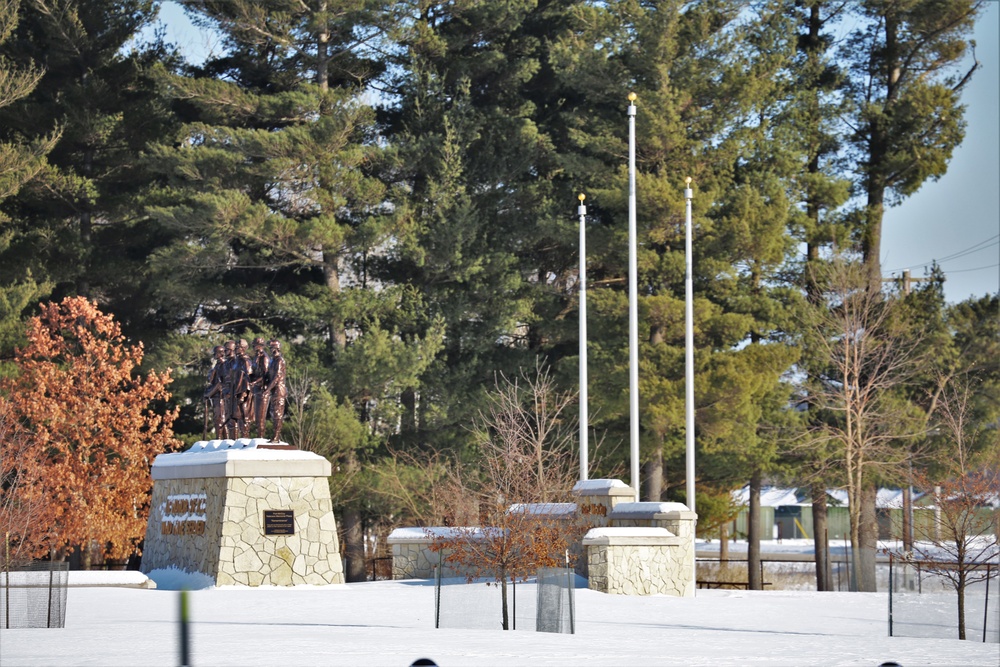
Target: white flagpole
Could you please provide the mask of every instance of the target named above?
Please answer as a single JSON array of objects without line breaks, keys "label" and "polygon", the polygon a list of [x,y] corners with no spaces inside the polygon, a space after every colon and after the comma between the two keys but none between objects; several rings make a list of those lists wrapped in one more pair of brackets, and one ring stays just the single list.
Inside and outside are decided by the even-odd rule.
[{"label": "white flagpole", "polygon": [[586,253],[585,230],[586,208],[584,202],[586,195],[582,193],[577,196],[580,203],[578,207],[579,223],[579,427],[580,449],[580,481],[586,481],[588,477],[588,424],[589,420],[588,413],[587,342],[586,287]]},{"label": "white flagpole", "polygon": [[630,435],[631,481],[635,501],[639,502],[639,399],[638,376],[638,327],[637,304],[637,246],[636,213],[635,141],[636,94],[632,92],[628,97],[630,103],[628,107],[629,129],[629,220],[629,364],[630,386]]},{"label": "white flagpole", "polygon": [[685,243],[685,261],[686,265],[685,284],[685,404],[686,430],[686,491],[689,511],[695,512],[695,457],[694,408],[694,355],[693,332],[693,287],[692,264],[692,200],[691,177],[687,177],[685,193],[686,206]]}]

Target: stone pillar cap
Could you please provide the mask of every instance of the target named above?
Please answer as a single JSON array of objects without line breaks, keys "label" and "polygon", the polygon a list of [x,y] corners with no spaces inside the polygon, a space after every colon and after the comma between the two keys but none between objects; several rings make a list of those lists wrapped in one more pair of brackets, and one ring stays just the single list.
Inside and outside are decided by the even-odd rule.
[{"label": "stone pillar cap", "polygon": [[682,503],[672,502],[624,502],[616,505],[611,512],[610,517],[617,519],[647,519],[674,518],[692,520],[696,518],[696,513],[689,510],[687,506]]},{"label": "stone pillar cap", "polygon": [[681,544],[680,539],[667,529],[660,527],[605,527],[590,529],[583,539],[583,545],[634,545],[639,546],[672,545]]},{"label": "stone pillar cap", "polygon": [[612,479],[579,480],[574,486],[573,491],[574,495],[592,496],[596,495],[617,496],[634,496],[634,490],[620,480]]}]

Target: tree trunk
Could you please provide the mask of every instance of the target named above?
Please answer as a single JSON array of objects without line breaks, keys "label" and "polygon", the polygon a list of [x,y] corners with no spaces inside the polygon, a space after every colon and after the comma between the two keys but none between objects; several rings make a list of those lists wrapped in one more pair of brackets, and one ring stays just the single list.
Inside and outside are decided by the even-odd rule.
[{"label": "tree trunk", "polygon": [[[329,88],[329,76],[328,72],[329,66],[329,25],[327,17],[324,15],[327,10],[327,2],[319,2],[317,13],[321,15],[320,18],[321,23],[316,34],[317,50],[315,72],[315,82],[323,93],[327,92]],[[328,104],[324,98],[323,105]]]},{"label": "tree trunk", "polygon": [[729,551],[728,540],[728,530],[729,524],[728,521],[720,524],[720,556],[719,554],[720,568],[724,570],[728,568]]},{"label": "tree trunk", "polygon": [[346,582],[362,582],[367,580],[364,558],[364,546],[361,514],[359,509],[351,507],[346,507],[343,515],[344,531],[344,548],[346,563]]},{"label": "tree trunk", "polygon": [[903,489],[902,538],[903,552],[912,552],[913,547],[912,540],[912,527],[910,522],[912,510],[912,499],[909,486]]},{"label": "tree trunk", "polygon": [[857,592],[877,592],[876,573],[876,556],[878,537],[878,529],[875,502],[877,489],[873,483],[867,482],[862,487],[858,537],[858,551],[856,559],[857,567]]},{"label": "tree trunk", "polygon": [[812,487],[812,515],[813,519],[815,564],[816,570],[816,581],[817,591],[833,591],[830,568],[828,534],[828,522],[827,501],[825,485],[815,483]]},{"label": "tree trunk", "polygon": [[761,473],[759,469],[754,469],[750,479],[749,496],[747,566],[748,582],[748,589],[753,590],[762,590],[761,564],[760,557],[760,507]]},{"label": "tree trunk", "polygon": [[959,576],[958,585],[956,589],[958,610],[958,635],[960,640],[966,640],[965,605],[965,590],[966,586],[964,569],[965,564],[960,562],[958,565],[959,569]]},{"label": "tree trunk", "polygon": [[[76,288],[79,296],[90,297],[91,286],[89,280],[91,269],[93,215],[91,209],[92,204],[89,197],[83,205],[85,209],[81,211],[79,218],[79,235],[81,247],[82,266],[76,282]],[[89,180],[92,176],[95,151],[92,147],[88,147],[84,152],[84,158],[82,168],[84,177]],[[88,77],[85,73],[84,83]]]},{"label": "tree trunk", "polygon": [[660,502],[662,496],[663,468],[663,461],[662,450],[658,449],[647,461],[644,466],[646,488],[644,495],[646,501],[653,502]]},{"label": "tree trunk", "polygon": [[402,411],[400,422],[400,431],[404,434],[409,434],[415,432],[417,423],[416,412],[416,393],[412,387],[408,387],[400,394],[400,400]]},{"label": "tree trunk", "polygon": [[93,565],[93,554],[92,541],[88,539],[89,540],[84,540],[80,547],[80,566],[82,570],[87,571],[91,570]]},{"label": "tree trunk", "polygon": [[508,596],[507,579],[505,570],[501,570],[501,584],[502,610],[502,630],[509,630]]},{"label": "tree trunk", "polygon": [[[323,270],[326,287],[335,297],[339,297],[341,290],[339,275],[339,262],[336,254],[324,252]],[[343,350],[346,345],[346,335],[342,318],[336,314],[329,323],[330,331],[330,344],[332,350]]]}]

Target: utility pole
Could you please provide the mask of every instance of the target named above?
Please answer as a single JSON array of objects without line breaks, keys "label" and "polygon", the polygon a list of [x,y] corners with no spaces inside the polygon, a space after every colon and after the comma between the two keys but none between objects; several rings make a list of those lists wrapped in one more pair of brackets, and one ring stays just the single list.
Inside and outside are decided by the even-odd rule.
[{"label": "utility pole", "polygon": [[902,271],[902,276],[900,277],[893,276],[888,278],[883,278],[882,282],[887,283],[900,283],[901,285],[904,296],[909,296],[912,291],[912,283],[927,282],[933,279],[929,277],[916,278],[912,277],[910,270],[907,269]]}]

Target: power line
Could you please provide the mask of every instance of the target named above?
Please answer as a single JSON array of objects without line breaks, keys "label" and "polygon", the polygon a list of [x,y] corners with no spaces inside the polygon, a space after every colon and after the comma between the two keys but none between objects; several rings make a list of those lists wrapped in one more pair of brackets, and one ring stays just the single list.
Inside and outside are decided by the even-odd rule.
[{"label": "power line", "polygon": [[974,246],[964,251],[961,251],[939,259],[936,261],[947,261],[980,251],[998,244],[1000,240],[995,240],[991,243],[985,244],[986,245]]},{"label": "power line", "polygon": [[923,267],[935,262],[940,263],[957,259],[966,255],[975,253],[993,246],[1000,243],[1000,234],[997,234],[981,241],[971,246],[941,258],[936,258],[925,262],[919,263],[906,267],[897,268],[889,271],[890,273],[907,269],[913,269]]},{"label": "power line", "polygon": [[1000,267],[1000,263],[991,265],[968,269],[954,270],[945,272],[949,274],[965,272],[971,272]]}]

